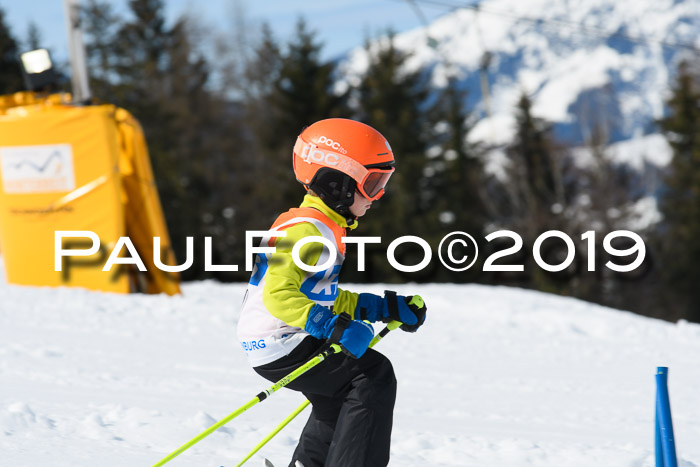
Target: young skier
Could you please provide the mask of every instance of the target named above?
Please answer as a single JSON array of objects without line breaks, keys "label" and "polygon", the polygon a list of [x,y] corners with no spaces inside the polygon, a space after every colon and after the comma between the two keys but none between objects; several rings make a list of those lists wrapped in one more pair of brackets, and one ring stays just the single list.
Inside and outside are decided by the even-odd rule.
[{"label": "young skier", "polygon": [[[286,386],[304,394],[312,404],[312,410],[289,467],[347,467],[384,466],[388,465],[396,382],[392,366],[388,359],[368,346],[374,334],[369,322],[399,320],[404,331],[415,332],[425,321],[426,308],[419,296],[403,297],[387,290],[383,297],[366,293],[357,294],[338,288],[338,277],[344,258],[346,229],[356,229],[357,221],[384,192],[384,188],[394,169],[394,156],[388,142],[378,131],[360,122],[344,119],[325,119],[305,128],[297,139],[293,152],[293,164],[296,177],[308,191],[301,205],[279,216],[269,230],[286,233],[285,237],[268,236],[262,239],[261,246],[277,248],[274,254],[258,254],[243,304],[238,325],[238,335],[250,363],[258,374],[271,381],[277,381],[319,353],[320,349],[330,342],[339,344],[344,351],[330,357]],[[298,259],[310,266],[324,266],[319,272],[306,272],[294,262],[294,244],[308,237],[323,237],[298,248]]]}]

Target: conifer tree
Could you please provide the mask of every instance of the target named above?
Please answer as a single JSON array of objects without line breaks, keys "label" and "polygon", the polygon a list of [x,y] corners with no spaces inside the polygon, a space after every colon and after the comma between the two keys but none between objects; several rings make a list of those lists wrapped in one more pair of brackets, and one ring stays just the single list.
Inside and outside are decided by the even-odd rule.
[{"label": "conifer tree", "polygon": [[6,21],[4,11],[0,8],[0,95],[21,91],[24,87],[21,69],[19,59],[19,52],[17,40],[13,36],[9,26]]},{"label": "conifer tree", "polygon": [[419,186],[423,180],[423,170],[425,166],[426,136],[426,120],[422,112],[428,93],[427,85],[421,72],[409,72],[404,68],[409,55],[395,48],[393,32],[376,42],[373,49],[368,42],[366,47],[370,57],[370,63],[357,89],[357,98],[358,104],[357,115],[360,120],[372,126],[385,136],[392,148],[397,160],[397,171],[393,176],[387,194],[387,202],[381,201],[381,205],[393,203],[394,215],[398,215],[397,223],[406,222],[407,210],[418,210],[422,212],[428,208],[421,198]]},{"label": "conifer tree", "polygon": [[[387,244],[395,238],[406,235],[426,236],[435,226],[422,217],[433,210],[427,192],[428,182],[425,176],[427,141],[429,134],[429,123],[426,114],[429,89],[426,76],[422,70],[410,71],[405,68],[409,55],[395,47],[393,34],[390,30],[387,36],[365,45],[370,58],[369,65],[355,92],[357,104],[356,118],[372,126],[385,136],[391,147],[396,159],[396,171],[392,176],[383,198],[373,204],[371,215],[361,220],[362,232],[367,235],[381,236]],[[397,271],[387,265],[382,249],[368,248],[368,269],[362,279],[372,281],[400,280]],[[401,263],[414,264],[422,258],[422,249],[411,249]]]},{"label": "conifer tree", "polygon": [[247,101],[252,105],[258,105],[265,108],[255,108],[255,112],[269,110],[269,105],[262,105],[262,99],[271,96],[280,77],[282,65],[282,50],[269,24],[263,22],[260,32],[260,38],[253,50],[251,59],[246,61],[243,76],[244,85],[241,90],[244,94]]},{"label": "conifer tree", "polygon": [[665,278],[665,285],[671,293],[666,295],[665,306],[669,311],[676,307],[678,316],[700,323],[700,229],[700,75],[692,73],[688,62],[680,65],[676,86],[668,103],[669,115],[659,122],[673,150],[673,155],[666,180],[666,188],[660,206],[664,219],[661,235],[662,255],[660,266]]},{"label": "conifer tree", "polygon": [[481,236],[487,218],[487,214],[483,199],[485,182],[481,158],[482,149],[476,144],[468,142],[468,135],[472,128],[473,121],[465,106],[466,98],[466,90],[460,89],[456,80],[452,79],[444,89],[440,91],[437,100],[429,115],[433,129],[433,141],[439,154],[433,160],[429,173],[433,174],[429,181],[429,194],[435,199],[429,203],[434,207],[428,214],[438,218],[430,222],[469,232],[476,236]]},{"label": "conifer tree", "polygon": [[42,45],[42,40],[41,33],[36,23],[32,21],[28,27],[27,33],[26,46],[27,50],[34,50],[40,48]]},{"label": "conifer tree", "polygon": [[[517,103],[515,141],[505,150],[510,162],[507,184],[503,187],[509,191],[511,206],[506,225],[521,236],[524,242],[523,251],[531,250],[537,237],[546,231],[555,229],[567,232],[568,228],[564,214],[567,204],[564,195],[560,150],[551,135],[551,125],[532,114],[532,102],[524,92]],[[553,292],[563,292],[564,284],[553,281],[551,274],[546,274],[540,267],[532,266],[530,270],[531,275],[527,284],[542,290]],[[557,257],[547,259],[553,263],[564,258]]]},{"label": "conifer tree", "polygon": [[557,211],[555,204],[560,201],[557,176],[554,144],[550,134],[551,130],[551,125],[532,115],[532,104],[530,99],[526,94],[522,94],[517,105],[516,121],[517,127],[515,142],[509,147],[508,154],[513,165],[513,181],[518,190],[517,199],[522,200],[521,213],[526,213],[529,220],[526,227],[533,234],[543,227],[551,225],[553,210]]},{"label": "conifer tree", "polygon": [[[199,171],[194,170],[192,160],[181,151],[176,141],[181,137],[178,133],[183,128],[176,122],[177,116],[173,111],[173,88],[175,84],[174,76],[169,75],[170,56],[174,48],[174,28],[167,28],[163,1],[159,0],[130,0],[129,5],[130,17],[119,25],[113,44],[113,72],[118,78],[109,89],[110,94],[101,98],[127,109],[139,120],[144,130],[163,208],[177,258],[181,261],[185,258],[185,236],[197,236],[201,218],[191,204],[201,195],[198,191],[204,186],[200,181]],[[196,271],[199,265],[195,264],[189,271]],[[189,272],[182,276],[189,277]]]},{"label": "conifer tree", "polygon": [[116,98],[114,87],[119,74],[115,70],[117,33],[123,19],[114,12],[113,6],[109,1],[90,0],[82,5],[81,17],[84,34],[87,59],[89,73],[90,87],[94,96],[103,101],[114,102]]},{"label": "conifer tree", "polygon": [[[436,248],[442,239],[448,232],[457,231],[467,232],[476,239],[483,238],[485,226],[491,219],[486,206],[487,195],[486,190],[487,180],[481,160],[483,151],[481,145],[469,141],[469,134],[475,121],[466,107],[467,93],[455,79],[450,79],[444,89],[434,91],[435,101],[426,116],[430,127],[426,166],[424,170],[425,180],[425,195],[431,208],[422,214],[422,219],[430,228],[425,230],[425,239]],[[431,280],[448,280],[454,282],[469,282],[483,279],[482,275],[478,273],[481,267],[477,263],[468,271],[455,272],[442,268],[433,271]]]},{"label": "conifer tree", "polygon": [[[195,236],[195,263],[182,277],[186,279],[204,276],[202,237],[224,234],[222,225],[231,220],[235,209],[231,206],[234,157],[241,131],[240,123],[221,96],[214,95],[207,87],[210,73],[207,61],[192,39],[194,24],[183,17],[170,26],[166,22],[163,2],[159,0],[132,0],[129,4],[131,14],[127,21],[113,14],[107,3],[92,2],[85,12],[88,26],[88,45],[91,61],[97,67],[98,98],[125,108],[135,115],[143,126],[161,200],[178,261],[185,260],[185,236]],[[220,259],[233,248],[234,237],[226,235],[215,243],[214,256]]]},{"label": "conifer tree", "polygon": [[242,95],[241,107],[249,133],[245,146],[245,156],[237,158],[239,173],[246,175],[236,179],[241,191],[241,199],[255,199],[257,203],[241,203],[238,215],[240,226],[250,230],[266,228],[284,207],[284,193],[269,187],[267,183],[261,183],[262,180],[270,180],[276,186],[280,183],[289,186],[293,181],[289,164],[284,165],[278,164],[283,154],[290,154],[293,141],[284,144],[274,133],[273,126],[279,117],[280,111],[272,104],[271,99],[282,68],[282,52],[281,47],[268,24],[263,22],[259,38],[249,54],[244,53],[243,64],[233,65],[244,69],[238,75],[238,82],[232,82],[231,86]]},{"label": "conifer tree", "polygon": [[279,77],[275,84],[275,88],[270,98],[271,103],[279,110],[280,114],[276,125],[282,133],[276,134],[297,136],[303,127],[323,118],[346,116],[345,100],[346,96],[334,92],[333,62],[321,60],[322,43],[317,41],[315,32],[309,30],[304,19],[300,17],[296,26],[296,34],[289,44],[286,52],[283,56]]},{"label": "conifer tree", "polygon": [[267,200],[265,207],[272,217],[289,208],[289,200],[300,200],[304,192],[291,173],[291,158],[294,141],[304,127],[322,119],[336,117],[347,117],[346,95],[334,92],[334,63],[321,59],[322,44],[316,39],[316,32],[309,30],[301,17],[297,22],[296,33],[283,51],[278,47],[272,34],[263,30],[263,39],[257,52],[253,71],[256,75],[257,93],[249,107],[254,112],[251,117],[254,124],[257,152],[255,157],[264,162],[265,179],[274,185],[273,190],[268,187],[263,199]]}]

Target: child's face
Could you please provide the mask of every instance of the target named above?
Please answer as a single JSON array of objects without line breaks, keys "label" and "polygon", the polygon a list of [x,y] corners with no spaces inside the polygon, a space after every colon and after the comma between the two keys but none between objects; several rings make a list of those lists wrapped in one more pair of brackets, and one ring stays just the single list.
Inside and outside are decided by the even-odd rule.
[{"label": "child's face", "polygon": [[353,204],[349,208],[350,212],[357,217],[361,217],[370,209],[372,202],[368,200],[357,190],[355,193]]}]

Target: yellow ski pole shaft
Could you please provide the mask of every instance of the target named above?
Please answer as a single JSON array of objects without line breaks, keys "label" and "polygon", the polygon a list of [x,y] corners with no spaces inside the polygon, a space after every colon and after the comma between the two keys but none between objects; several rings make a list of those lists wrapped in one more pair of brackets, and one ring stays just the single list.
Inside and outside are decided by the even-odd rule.
[{"label": "yellow ski pole shaft", "polygon": [[384,338],[389,332],[394,330],[398,328],[403,324],[399,321],[390,321],[387,325],[380,333],[375,336],[369,345],[369,348],[371,348]]},{"label": "yellow ski pole shaft", "polygon": [[236,467],[240,467],[246,462],[254,455],[266,444],[275,436],[288,424],[311,403],[307,400],[306,400],[300,405],[288,416],[269,434],[251,450],[248,454]]},{"label": "yellow ski pole shaft", "polygon": [[[301,404],[288,416],[269,434],[248,453],[246,457],[237,464],[236,467],[241,467],[246,462],[285,427],[310,404],[310,401],[306,400]],[[382,331],[373,338],[368,347],[371,348],[384,338],[389,332],[396,329],[401,326],[402,323],[398,321],[391,321]]]},{"label": "yellow ski pole shaft", "polygon": [[329,348],[314,357],[307,362],[278,381],[268,389],[260,393],[254,398],[189,441],[155,464],[153,467],[158,467],[163,465],[171,460],[203,439],[253,406],[262,401],[306,372],[323,361],[329,356],[341,351],[341,347],[336,344],[332,344]]}]

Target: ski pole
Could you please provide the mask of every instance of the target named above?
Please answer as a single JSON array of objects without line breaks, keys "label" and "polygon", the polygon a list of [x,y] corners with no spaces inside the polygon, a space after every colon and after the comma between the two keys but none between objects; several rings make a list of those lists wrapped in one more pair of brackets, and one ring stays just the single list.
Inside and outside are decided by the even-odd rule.
[{"label": "ski pole", "polygon": [[[310,404],[310,400],[306,400],[301,404],[288,416],[269,434],[249,452],[245,458],[236,465],[236,467],[241,467],[246,462],[285,427]],[[398,321],[390,321],[382,331],[373,338],[368,347],[371,348],[380,341],[391,331],[396,329],[402,325],[402,323]]]},{"label": "ski pole", "polygon": [[264,400],[278,390],[291,382],[332,355],[341,352],[341,347],[336,344],[331,344],[329,348],[323,351],[298,368],[293,371],[278,381],[266,390],[261,392],[254,398],[189,441],[155,464],[153,467],[158,467],[163,465],[171,460],[219,428],[232,420],[247,410],[251,407]]}]

